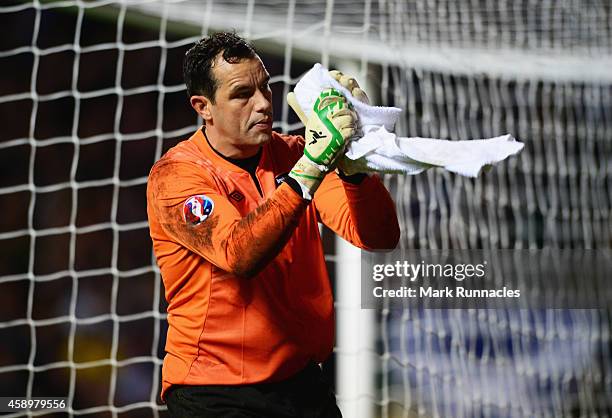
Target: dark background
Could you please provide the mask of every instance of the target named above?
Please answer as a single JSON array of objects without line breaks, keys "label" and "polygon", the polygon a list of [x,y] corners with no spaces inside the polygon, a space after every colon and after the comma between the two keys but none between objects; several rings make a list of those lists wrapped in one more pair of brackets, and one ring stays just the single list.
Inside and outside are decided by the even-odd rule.
[{"label": "dark background", "polygon": [[[166,328],[164,291],[154,270],[151,244],[146,223],[146,177],[157,156],[191,135],[198,123],[182,85],[181,67],[184,54],[193,43],[169,31],[164,40],[172,45],[166,48],[159,45],[159,26],[130,24],[128,19],[120,33],[121,41],[129,47],[146,41],[158,44],[125,51],[122,60],[117,44],[117,14],[112,12],[86,11],[77,34],[78,16],[76,8],[66,7],[37,11],[31,7],[11,13],[0,9],[0,72],[0,96],[19,95],[0,102],[0,233],[18,231],[12,235],[0,235],[0,335],[0,396],[25,396],[30,382],[33,396],[67,396],[73,389],[75,411],[111,404],[117,407],[151,400],[152,384],[158,388],[152,400],[158,402],[161,377],[152,356],[163,359]],[[262,58],[272,76],[283,73],[283,60],[262,52]],[[283,82],[273,83],[275,121],[281,120]],[[151,417],[150,405],[118,415]],[[307,70],[311,65],[296,61],[291,65],[294,78]],[[99,50],[75,53],[75,44],[83,48],[108,43]],[[113,372],[116,376],[115,397],[108,400]],[[114,349],[119,366],[114,368],[108,363]],[[39,36],[33,36],[36,18],[40,19]],[[110,412],[97,412],[85,416],[111,416]],[[327,249],[334,243],[329,236],[325,240]],[[111,271],[115,253],[117,271]],[[28,362],[36,368],[33,373],[27,369]],[[325,369],[333,378],[333,365]],[[152,91],[135,92],[139,87]],[[36,57],[32,47],[40,49]],[[113,334],[118,345],[113,348]],[[164,54],[165,65],[159,66]],[[161,131],[155,131],[159,120]],[[171,85],[171,91],[161,91]]]},{"label": "dark background", "polygon": [[[22,1],[6,0],[0,4],[0,179],[0,396],[25,396],[29,386],[34,396],[74,396],[74,410],[101,407],[102,413],[92,409],[85,416],[111,416],[107,406],[134,406],[119,416],[154,416],[150,401],[157,402],[165,332],[163,287],[155,270],[146,223],[145,179],[156,158],[196,129],[199,123],[188,103],[181,79],[182,56],[199,34],[174,25],[160,41],[161,23],[153,18],[144,22],[129,12],[124,25],[119,27],[118,10],[110,7],[85,8],[80,22],[77,7],[42,8],[20,7]],[[483,74],[466,76],[395,66],[371,68],[379,79],[380,103],[407,109],[397,128],[398,135],[462,139],[490,137],[509,132],[525,143],[525,150],[475,181],[435,170],[419,176],[386,178],[387,184],[396,200],[404,248],[608,248],[612,247],[610,162],[612,153],[610,126],[612,86],[594,83],[496,79]],[[379,328],[390,335],[385,341],[378,340],[377,353],[401,357],[402,337],[440,342],[435,331],[398,334],[408,323],[403,317],[419,317],[420,311],[381,312]],[[510,329],[505,322],[479,313],[476,324],[494,324],[498,335],[479,330],[477,338],[482,347],[509,346],[528,331]],[[590,365],[605,384],[610,377],[609,311],[601,311],[600,329],[594,334],[605,349],[594,353]],[[579,392],[583,383],[573,371],[569,383],[564,378],[550,383],[551,393]],[[393,370],[377,379],[402,388],[406,368],[391,360]],[[284,74],[284,60],[262,50],[262,57],[272,77]],[[273,83],[275,121],[281,120],[283,81]],[[485,349],[469,348],[465,349],[481,365],[494,365]],[[297,78],[313,64],[293,60],[290,77]],[[607,409],[609,384],[593,395]],[[326,255],[334,252],[332,234],[324,230]],[[489,46],[500,39],[470,28]],[[525,28],[528,40],[534,34],[549,35],[537,28]],[[412,359],[431,357],[432,350],[416,353]],[[424,39],[433,49],[444,39]],[[450,355],[452,347],[443,344],[438,351]],[[571,330],[576,339],[583,339],[578,326]],[[333,358],[324,369],[333,377]],[[115,395],[109,399],[112,381],[116,381]],[[406,405],[395,402],[400,417]],[[538,334],[524,337],[540,342]],[[456,33],[441,25],[447,35]],[[327,268],[333,277],[333,261]],[[398,13],[398,24],[406,23]],[[126,47],[118,49],[118,38]],[[436,14],[435,6],[425,12]]]}]

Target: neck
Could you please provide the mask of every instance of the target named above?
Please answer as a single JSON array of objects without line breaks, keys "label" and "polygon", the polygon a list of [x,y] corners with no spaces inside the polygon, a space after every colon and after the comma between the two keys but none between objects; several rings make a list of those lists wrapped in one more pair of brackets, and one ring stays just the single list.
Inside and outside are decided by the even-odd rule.
[{"label": "neck", "polygon": [[225,140],[213,129],[204,127],[203,130],[205,136],[213,149],[224,157],[235,159],[243,159],[252,157],[256,155],[261,147],[260,145],[238,145],[230,143],[230,141]]}]

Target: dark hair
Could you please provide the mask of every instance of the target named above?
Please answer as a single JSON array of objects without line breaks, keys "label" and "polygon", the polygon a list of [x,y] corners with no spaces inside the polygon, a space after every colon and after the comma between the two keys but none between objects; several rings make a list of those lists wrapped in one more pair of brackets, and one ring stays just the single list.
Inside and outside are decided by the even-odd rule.
[{"label": "dark hair", "polygon": [[218,80],[216,80],[212,71],[212,65],[216,57],[221,53],[224,60],[229,63],[235,63],[245,58],[254,58],[257,54],[253,47],[242,38],[234,33],[224,32],[218,32],[202,39],[186,52],[183,64],[183,76],[187,89],[187,93],[189,97],[196,95],[202,95],[208,98],[214,103],[215,99],[215,93],[218,86]]}]

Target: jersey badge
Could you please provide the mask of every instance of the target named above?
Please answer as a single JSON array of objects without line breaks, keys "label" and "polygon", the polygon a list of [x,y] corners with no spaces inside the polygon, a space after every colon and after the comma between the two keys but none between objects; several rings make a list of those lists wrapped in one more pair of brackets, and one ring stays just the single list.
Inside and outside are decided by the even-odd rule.
[{"label": "jersey badge", "polygon": [[183,206],[183,214],[185,222],[194,226],[199,224],[206,220],[212,213],[214,208],[214,202],[208,197],[204,195],[197,195],[191,197],[186,200]]}]

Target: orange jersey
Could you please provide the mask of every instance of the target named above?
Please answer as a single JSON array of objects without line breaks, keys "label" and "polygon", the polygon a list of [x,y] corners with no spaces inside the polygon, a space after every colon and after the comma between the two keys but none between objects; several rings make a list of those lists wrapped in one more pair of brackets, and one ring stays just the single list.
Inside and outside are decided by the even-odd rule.
[{"label": "orange jersey", "polygon": [[273,133],[272,139],[264,145],[256,174],[263,196],[259,192],[250,174],[221,157],[211,148],[200,129],[192,137],[169,150],[152,168],[147,187],[147,208],[154,251],[162,274],[168,306],[168,331],[164,363],[162,395],[172,384],[193,385],[225,384],[236,385],[283,380],[301,369],[310,361],[322,362],[332,352],[334,339],[334,316],[332,295],[318,227],[319,220],[353,244],[368,249],[393,248],[399,238],[399,229],[393,201],[377,177],[367,177],[359,186],[344,182],[334,173],[327,175],[310,204],[286,184],[276,187],[275,177],[290,170],[303,152],[303,138]]}]

